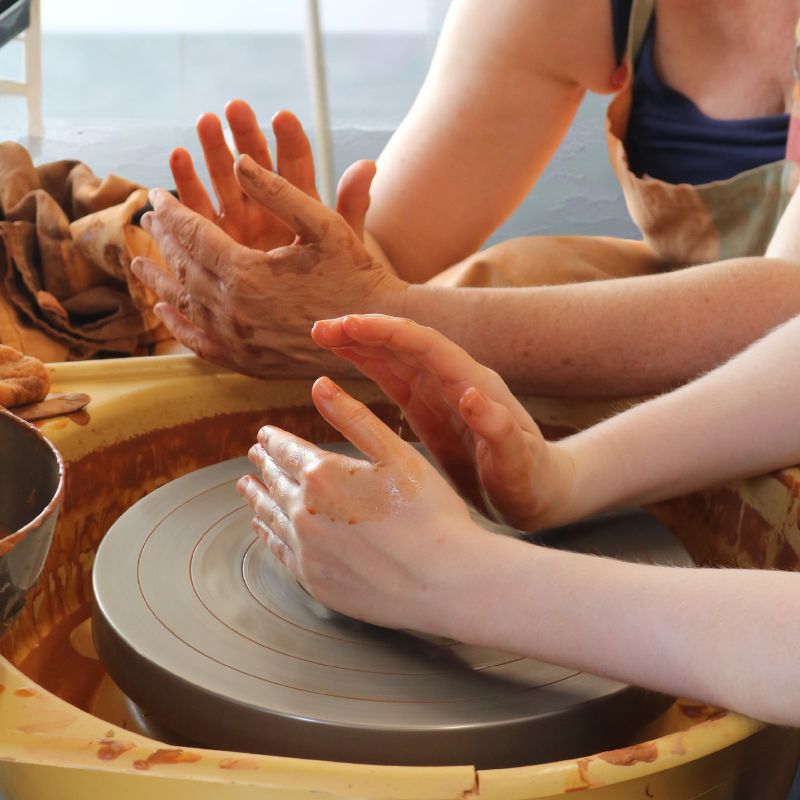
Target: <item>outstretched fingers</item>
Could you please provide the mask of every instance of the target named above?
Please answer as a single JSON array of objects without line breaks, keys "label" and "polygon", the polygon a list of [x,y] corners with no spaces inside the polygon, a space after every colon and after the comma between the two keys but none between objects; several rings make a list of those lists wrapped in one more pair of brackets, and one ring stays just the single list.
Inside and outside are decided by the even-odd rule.
[{"label": "outstretched fingers", "polygon": [[159,225],[152,233],[157,245],[161,247],[163,237],[168,234],[175,238],[202,266],[218,277],[222,277],[232,260],[232,250],[237,244],[214,223],[184,205],[169,193],[159,188],[150,192],[150,200]]},{"label": "outstretched fingers", "polygon": [[365,346],[375,348],[376,353],[382,349],[406,361],[419,364],[442,380],[456,382],[468,381],[473,383],[488,373],[487,369],[478,363],[460,347],[437,331],[409,320],[376,314],[350,315],[336,319],[318,321],[312,329],[312,338],[320,346],[328,349]]},{"label": "outstretched fingers", "polygon": [[243,201],[242,192],[235,179],[233,170],[234,164],[234,157],[229,148],[225,138],[221,122],[215,114],[205,113],[198,120],[196,127],[211,181],[220,206],[220,214],[235,213]]},{"label": "outstretched fingers", "polygon": [[321,242],[336,216],[334,212],[281,176],[261,167],[250,156],[244,155],[236,161],[236,176],[240,186],[251,198],[269,210],[299,236],[303,243]]},{"label": "outstretched fingers", "polygon": [[228,349],[188,319],[175,307],[167,303],[158,303],[154,308],[154,313],[163,323],[172,336],[181,344],[192,351],[201,358],[214,363],[226,366],[230,363]]},{"label": "outstretched fingers", "polygon": [[304,472],[316,462],[323,453],[317,446],[293,434],[273,426],[263,426],[258,433],[258,441],[264,451],[280,468],[287,475],[296,482],[301,482]]},{"label": "outstretched fingers", "polygon": [[266,138],[258,122],[257,116],[250,105],[241,99],[235,99],[228,102],[225,107],[225,115],[230,127],[238,153],[250,155],[261,167],[269,170],[273,168],[271,156]]},{"label": "outstretched fingers", "polygon": [[299,578],[299,571],[296,554],[297,543],[294,529],[290,520],[273,494],[274,490],[270,486],[268,477],[264,483],[251,475],[245,475],[237,483],[236,488],[255,515],[251,522],[251,529],[267,546],[275,558],[285,566],[295,578]]},{"label": "outstretched fingers", "polygon": [[296,187],[314,199],[319,200],[319,195],[316,187],[315,170],[312,148],[302,125],[295,115],[289,111],[283,109],[273,117],[272,126],[276,141],[277,161],[278,173]]},{"label": "outstretched fingers", "polygon": [[321,377],[314,384],[312,390],[312,398],[319,412],[328,422],[372,461],[377,464],[388,464],[394,462],[407,445],[363,404],[345,392],[327,377]]},{"label": "outstretched fingers", "polygon": [[188,151],[183,148],[176,148],[170,153],[169,165],[181,202],[207,219],[214,220],[217,212],[195,169],[193,161]]}]

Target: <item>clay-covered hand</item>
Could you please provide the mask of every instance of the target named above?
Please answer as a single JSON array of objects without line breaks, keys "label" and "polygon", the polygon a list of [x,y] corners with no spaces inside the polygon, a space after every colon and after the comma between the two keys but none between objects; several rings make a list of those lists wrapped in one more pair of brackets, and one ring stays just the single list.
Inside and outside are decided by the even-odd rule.
[{"label": "clay-covered hand", "polygon": [[154,309],[176,340],[205,359],[258,377],[319,375],[326,367],[340,371],[343,367],[313,344],[309,333],[314,320],[353,311],[381,310],[401,299],[407,285],[368,253],[361,240],[375,164],[364,160],[351,166],[341,178],[336,211],[328,208],[278,175],[256,164],[249,156],[242,156],[236,164],[236,179],[251,200],[266,208],[295,233],[294,243],[266,252],[241,245],[208,219],[191,210],[163,190],[150,192],[154,211],[145,215],[141,224],[151,233],[170,269],[166,271],[155,262],[142,257],[133,261],[132,270],[162,300]]},{"label": "clay-covered hand", "polygon": [[483,531],[471,519],[466,505],[439,474],[411,445],[401,439],[361,404],[327,378],[319,378],[311,392],[319,412],[367,457],[366,461],[324,451],[298,437],[274,427],[262,428],[249,456],[261,473],[263,481],[247,475],[236,486],[256,515],[252,528],[298,581],[320,603],[352,617],[388,627],[413,629],[448,636],[457,633],[449,617],[461,606],[456,593],[466,585],[472,596],[483,566],[481,555],[491,540],[501,538]]},{"label": "clay-covered hand", "polygon": [[[268,250],[291,243],[295,237],[294,231],[272,212],[248,196],[238,184],[234,171],[235,159],[227,144],[220,119],[214,114],[206,113],[199,118],[196,127],[211,182],[218,204],[216,208],[197,174],[189,152],[178,147],[170,154],[170,166],[181,201],[187,206],[213,222],[240,244],[262,250]],[[300,121],[290,111],[280,111],[271,119],[276,142],[277,173],[311,197],[318,199],[312,150]],[[268,144],[253,109],[244,101],[236,99],[226,104],[225,113],[238,153],[248,155],[264,169],[273,170],[273,163]]]},{"label": "clay-covered hand", "polygon": [[535,530],[557,521],[569,505],[574,479],[574,465],[564,451],[544,440],[537,425],[496,372],[481,365],[441,333],[408,320],[376,315],[354,315],[316,322],[311,335],[316,343],[353,363],[364,375],[372,379],[401,409],[411,428],[442,466],[460,492],[486,513],[521,530]]}]

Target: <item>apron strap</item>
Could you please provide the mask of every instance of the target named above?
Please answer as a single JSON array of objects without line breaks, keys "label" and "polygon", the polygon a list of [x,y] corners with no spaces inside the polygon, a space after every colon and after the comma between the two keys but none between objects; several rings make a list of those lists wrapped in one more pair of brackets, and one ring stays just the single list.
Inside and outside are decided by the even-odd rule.
[{"label": "apron strap", "polygon": [[633,0],[628,29],[628,35],[626,47],[626,55],[628,64],[632,68],[636,61],[642,48],[649,24],[654,11],[655,0]]}]

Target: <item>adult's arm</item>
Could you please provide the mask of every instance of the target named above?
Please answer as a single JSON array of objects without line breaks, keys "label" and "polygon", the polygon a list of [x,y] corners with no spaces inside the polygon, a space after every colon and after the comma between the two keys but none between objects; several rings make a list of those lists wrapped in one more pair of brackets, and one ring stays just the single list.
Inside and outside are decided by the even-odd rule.
[{"label": "adult's arm", "polygon": [[[294,244],[265,253],[239,245],[211,222],[164,193],[154,193],[154,214],[144,219],[172,270],[171,274],[144,258],[134,262],[134,270],[165,302],[157,308],[176,339],[203,357],[258,376],[318,375],[321,369],[342,369],[311,342],[310,329],[315,320],[355,313],[373,312],[410,318],[440,330],[479,361],[498,371],[515,390],[558,396],[615,397],[666,390],[714,367],[800,310],[800,270],[794,261],[762,258],[737,259],[665,274],[570,285],[521,289],[468,289],[406,284],[370,256],[354,231],[363,207],[346,218],[327,208],[278,176],[243,157],[237,174],[244,190],[299,234]],[[368,185],[373,171],[363,162],[349,183]]]},{"label": "adult's arm", "polygon": [[800,310],[800,265],[795,261],[761,258],[740,258],[657,275],[547,287],[503,289],[481,289],[411,286],[396,299],[403,304],[400,308],[374,310],[406,317],[439,330],[479,361],[500,373],[513,389],[541,395],[608,398],[660,392],[681,384],[721,363]]},{"label": "adult's arm", "polygon": [[561,142],[586,91],[611,92],[615,66],[609,3],[575,0],[505,0],[493,5],[479,0],[455,0],[448,14],[430,70],[414,105],[381,155],[367,228],[403,279],[421,282],[474,252],[526,195]]}]

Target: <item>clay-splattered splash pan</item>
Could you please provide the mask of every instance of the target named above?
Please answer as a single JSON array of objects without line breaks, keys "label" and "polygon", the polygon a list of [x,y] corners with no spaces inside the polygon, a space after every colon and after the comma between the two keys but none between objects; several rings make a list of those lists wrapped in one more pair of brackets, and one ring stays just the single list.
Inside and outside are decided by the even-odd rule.
[{"label": "clay-splattered splash pan", "polygon": [[[602,678],[504,653],[410,633],[384,630],[334,614],[319,606],[292,580],[250,530],[251,513],[235,490],[236,479],[253,468],[246,459],[235,459],[189,474],[148,495],[117,520],[100,545],[94,570],[94,633],[98,652],[112,678],[131,699],[183,737],[206,746],[317,759],[380,764],[421,765],[473,764],[482,768],[497,768],[569,758],[622,744],[670,704],[669,698]],[[689,563],[687,554],[665,529],[643,514],[612,517],[559,531],[553,538],[561,546],[665,563]]]}]

